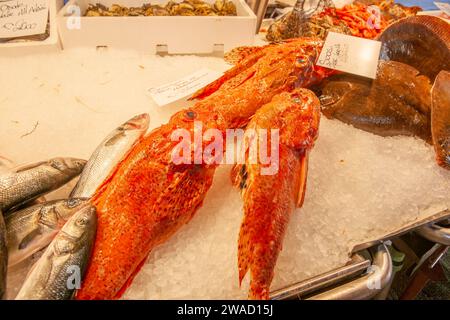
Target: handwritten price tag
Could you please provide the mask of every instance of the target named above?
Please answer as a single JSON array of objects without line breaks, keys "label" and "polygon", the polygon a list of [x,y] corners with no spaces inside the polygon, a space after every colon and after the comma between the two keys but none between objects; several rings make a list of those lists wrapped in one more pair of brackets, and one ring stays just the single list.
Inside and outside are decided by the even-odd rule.
[{"label": "handwritten price tag", "polygon": [[49,0],[0,0],[0,39],[26,36],[45,33],[49,12]]},{"label": "handwritten price tag", "polygon": [[377,70],[381,46],[381,42],[332,32],[329,32],[318,60],[317,65],[353,74],[375,79]]},{"label": "handwritten price tag", "polygon": [[220,77],[223,74],[220,72],[208,69],[201,69],[201,70],[181,79],[171,83],[155,88],[151,88],[148,90],[153,100],[160,106],[166,105],[173,102],[189,96],[206,85]]}]

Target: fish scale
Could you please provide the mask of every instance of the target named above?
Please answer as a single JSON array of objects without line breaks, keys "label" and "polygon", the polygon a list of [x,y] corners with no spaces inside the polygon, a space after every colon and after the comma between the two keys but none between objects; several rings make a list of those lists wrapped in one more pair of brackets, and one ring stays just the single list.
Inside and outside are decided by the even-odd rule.
[{"label": "fish scale", "polygon": [[5,213],[25,203],[27,203],[47,193],[60,187],[80,174],[83,169],[86,162],[85,160],[70,158],[55,158],[47,161],[19,168],[6,173],[0,176],[0,209]]},{"label": "fish scale", "polygon": [[77,286],[76,279],[82,279],[88,264],[92,249],[93,243],[95,238],[97,218],[94,206],[89,205],[84,207],[74,214],[67,222],[32,268],[17,296],[15,300],[64,300],[72,298]]},{"label": "fish scale", "polygon": [[63,200],[55,200],[40,204],[9,214],[5,219],[7,229],[7,233],[9,258],[9,268],[29,257],[36,252],[47,246],[63,225],[74,213],[87,204],[87,199],[65,199]]}]

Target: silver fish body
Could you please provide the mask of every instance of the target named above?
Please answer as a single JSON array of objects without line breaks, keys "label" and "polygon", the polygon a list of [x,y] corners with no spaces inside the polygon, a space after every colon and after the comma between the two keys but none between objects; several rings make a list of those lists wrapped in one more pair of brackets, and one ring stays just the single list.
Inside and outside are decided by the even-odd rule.
[{"label": "silver fish body", "polygon": [[95,240],[97,221],[97,217],[95,207],[89,205],[84,207],[70,218],[53,240],[40,258],[32,268],[17,296],[15,300],[62,300],[71,299],[76,289],[80,288],[89,260]]},{"label": "silver fish body", "polygon": [[55,200],[40,204],[18,211],[12,213],[5,217],[5,222],[7,231],[8,263],[8,267],[11,267],[31,256],[34,253],[46,247],[56,235],[67,220],[76,212],[88,204],[87,199],[82,199],[75,198],[67,200]]},{"label": "silver fish body", "polygon": [[50,160],[18,168],[11,171],[5,174],[0,175],[0,209],[5,213],[9,210],[14,209],[25,203],[29,202],[43,195],[60,187],[80,174],[86,164],[85,160],[70,158],[55,158]]},{"label": "silver fish body", "polygon": [[83,171],[77,184],[71,193],[70,197],[84,198],[91,197],[97,189],[105,180],[120,162],[129,152],[134,144],[144,135],[148,128],[149,124],[149,118],[148,114],[142,114],[132,118],[111,132],[101,143],[96,149],[88,161]]},{"label": "silver fish body", "polygon": [[6,291],[6,280],[7,272],[8,258],[8,254],[6,242],[6,235],[7,233],[5,225],[1,211],[0,212],[0,298],[1,300]]}]

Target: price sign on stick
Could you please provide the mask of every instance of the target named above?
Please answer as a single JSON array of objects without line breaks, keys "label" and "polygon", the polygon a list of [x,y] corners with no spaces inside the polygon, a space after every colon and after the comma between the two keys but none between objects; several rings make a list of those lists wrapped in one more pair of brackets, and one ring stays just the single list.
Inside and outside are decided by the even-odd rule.
[{"label": "price sign on stick", "polygon": [[0,39],[11,38],[33,35],[45,33],[49,14],[49,0],[0,0]]},{"label": "price sign on stick", "polygon": [[362,76],[374,79],[376,75],[381,46],[381,42],[332,32],[329,32],[318,60],[317,65]]}]

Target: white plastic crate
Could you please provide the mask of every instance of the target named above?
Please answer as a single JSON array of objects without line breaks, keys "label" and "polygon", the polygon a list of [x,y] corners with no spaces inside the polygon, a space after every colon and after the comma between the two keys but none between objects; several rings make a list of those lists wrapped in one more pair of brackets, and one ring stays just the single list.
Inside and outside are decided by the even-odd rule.
[{"label": "white plastic crate", "polygon": [[[237,16],[144,16],[122,17],[84,17],[88,4],[98,2],[108,7],[115,3],[127,7],[139,7],[147,3],[164,5],[169,0],[70,0],[58,13],[58,26],[63,48],[88,47],[104,47],[133,49],[149,53],[155,53],[159,51],[166,51],[171,54],[208,53],[215,51],[227,51],[237,46],[252,45],[255,39],[256,17],[244,0],[233,0],[237,9]],[[82,16],[77,18],[77,14]]]}]

